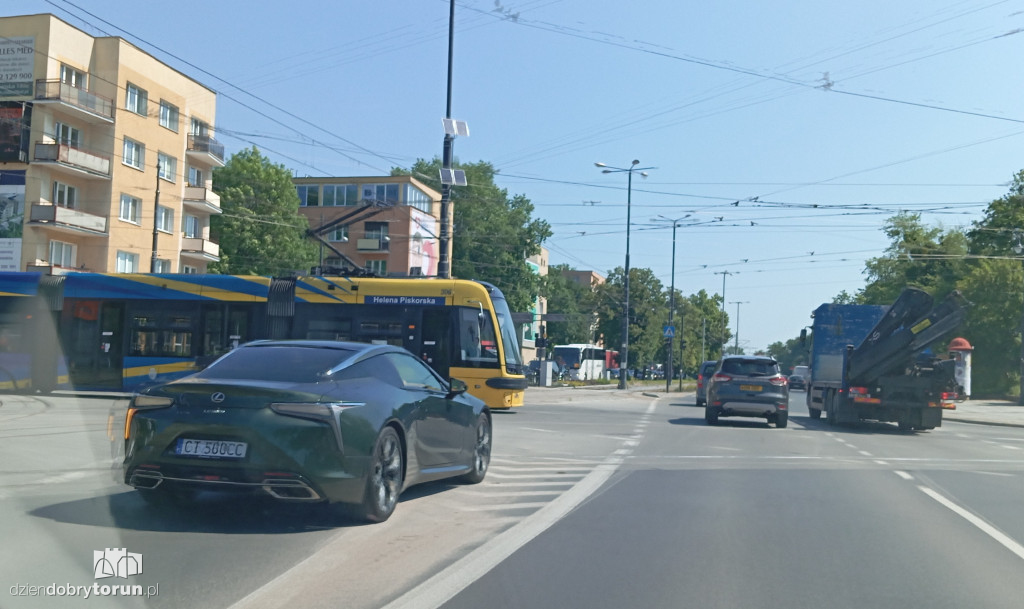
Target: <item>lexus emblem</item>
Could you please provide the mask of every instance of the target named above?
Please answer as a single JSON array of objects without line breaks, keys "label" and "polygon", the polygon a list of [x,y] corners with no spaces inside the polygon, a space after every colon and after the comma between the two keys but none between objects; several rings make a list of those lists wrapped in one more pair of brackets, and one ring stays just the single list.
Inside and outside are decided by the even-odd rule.
[{"label": "lexus emblem", "polygon": [[221,392],[216,392],[211,395],[211,401],[218,404],[223,402],[226,398],[225,394]]}]

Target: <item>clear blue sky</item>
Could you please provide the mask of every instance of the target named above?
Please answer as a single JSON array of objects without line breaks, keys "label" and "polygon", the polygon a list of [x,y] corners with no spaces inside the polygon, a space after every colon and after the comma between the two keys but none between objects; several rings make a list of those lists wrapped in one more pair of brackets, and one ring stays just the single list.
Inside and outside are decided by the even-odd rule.
[{"label": "clear blue sky", "polygon": [[[605,273],[625,261],[626,175],[601,175],[595,160],[626,168],[633,158],[655,168],[647,180],[633,180],[631,266],[651,268],[666,287],[671,281],[671,230],[651,222],[651,218],[689,216],[677,233],[676,287],[686,293],[724,290],[733,326],[740,301],[740,343],[749,351],[796,336],[816,305],[864,286],[863,263],[889,245],[880,229],[886,219],[901,209],[921,211],[928,223],[954,228],[978,219],[988,202],[1005,194],[1011,177],[1024,167],[1024,0],[982,1],[927,0],[835,2],[722,0],[714,2],[575,0],[460,0],[456,9],[453,116],[468,122],[472,136],[455,141],[457,159],[493,162],[510,194],[525,194],[553,228],[550,261]],[[113,0],[5,2],[2,14],[53,13],[94,35],[120,35],[218,91],[217,136],[231,153],[254,145],[301,176],[377,175],[441,153],[445,109],[448,0],[300,1],[225,0],[166,3]]]}]

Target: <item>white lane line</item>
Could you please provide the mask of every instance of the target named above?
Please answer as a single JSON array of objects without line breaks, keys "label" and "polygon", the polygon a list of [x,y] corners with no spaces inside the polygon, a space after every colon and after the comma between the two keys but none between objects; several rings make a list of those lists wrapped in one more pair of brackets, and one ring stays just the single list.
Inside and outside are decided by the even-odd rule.
[{"label": "white lane line", "polygon": [[530,431],[544,433],[560,433],[554,430],[535,428],[524,428],[526,427],[522,428],[524,431]]},{"label": "white lane line", "polygon": [[1012,552],[1020,558],[1024,560],[1024,547],[1008,536],[987,522],[928,487],[919,485],[918,487],[921,491],[966,520]]},{"label": "white lane line", "polygon": [[879,465],[883,466],[887,466],[890,464],[889,463],[883,460],[875,460],[874,462]]},{"label": "white lane line", "polygon": [[592,467],[569,467],[556,465],[546,466],[523,467],[501,466],[496,466],[492,464],[489,469],[489,473],[493,473],[496,471],[520,473],[521,472],[560,472],[562,473],[577,472],[582,475],[592,470]]},{"label": "white lane line", "polygon": [[478,495],[486,498],[493,497],[538,497],[543,496],[555,498],[562,492],[557,490],[518,491],[504,491],[482,490],[475,489],[471,490],[467,489],[462,491],[463,494]]},{"label": "white lane line", "polygon": [[1021,450],[1021,447],[1009,445],[999,445],[1003,448],[1011,450]]},{"label": "white lane line", "polygon": [[[484,485],[487,487],[498,487],[502,488],[523,487],[556,487],[554,486],[571,487],[575,482],[571,480],[565,480],[563,481],[541,481],[531,482],[527,481],[521,482],[505,482],[489,484],[485,481]],[[493,474],[488,474],[489,479]]]},{"label": "white lane line", "polygon": [[860,454],[866,457],[871,457],[874,456],[870,453],[866,451],[860,450],[859,453]]},{"label": "white lane line", "polygon": [[[618,450],[573,487],[520,522],[450,565],[433,577],[407,592],[387,605],[382,609],[436,609],[498,565],[527,543],[555,524],[602,487],[624,462],[625,456],[633,451],[627,447]],[[652,415],[657,402],[653,402],[647,407],[646,415]]]},{"label": "white lane line", "polygon": [[538,509],[547,505],[550,502],[526,502],[522,503],[500,503],[472,506],[464,506],[459,509],[465,512],[477,512],[496,511],[520,509]]},{"label": "white lane line", "polygon": [[[500,480],[507,480],[518,479],[523,480],[534,479],[538,479],[538,474],[501,474],[494,472],[488,472],[487,477]],[[552,478],[569,477],[582,477],[585,473],[578,472],[574,473],[554,472],[539,475],[542,477]]]},{"label": "white lane line", "polygon": [[912,475],[904,471],[900,470],[894,470],[893,473],[894,473],[905,480],[912,480],[914,479]]}]

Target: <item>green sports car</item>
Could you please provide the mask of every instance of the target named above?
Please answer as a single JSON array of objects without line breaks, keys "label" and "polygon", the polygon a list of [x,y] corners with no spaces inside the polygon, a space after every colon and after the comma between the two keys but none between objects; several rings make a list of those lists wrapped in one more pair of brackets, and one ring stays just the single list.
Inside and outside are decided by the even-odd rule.
[{"label": "green sports car", "polygon": [[125,424],[124,478],[147,502],[160,505],[185,503],[201,490],[259,493],[290,502],[325,502],[370,521],[385,521],[394,511],[400,492],[415,484],[456,476],[472,484],[483,480],[489,465],[492,441],[490,412],[482,401],[466,393],[466,385],[456,379],[446,382],[422,361],[400,347],[332,341],[257,341],[234,349],[197,374],[147,389],[132,399]]}]

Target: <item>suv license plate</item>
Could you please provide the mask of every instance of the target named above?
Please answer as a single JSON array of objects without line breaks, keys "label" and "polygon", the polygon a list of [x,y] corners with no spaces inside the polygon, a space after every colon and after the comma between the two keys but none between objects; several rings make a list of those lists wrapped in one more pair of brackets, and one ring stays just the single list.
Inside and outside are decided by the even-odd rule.
[{"label": "suv license plate", "polygon": [[203,440],[179,438],[175,450],[175,455],[219,459],[241,459],[246,456],[247,448],[247,443],[241,442],[210,440]]},{"label": "suv license plate", "polygon": [[740,385],[740,389],[743,391],[749,391],[758,392],[762,391],[762,385]]}]

